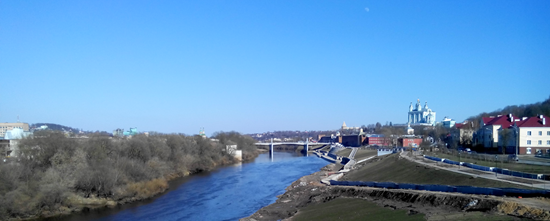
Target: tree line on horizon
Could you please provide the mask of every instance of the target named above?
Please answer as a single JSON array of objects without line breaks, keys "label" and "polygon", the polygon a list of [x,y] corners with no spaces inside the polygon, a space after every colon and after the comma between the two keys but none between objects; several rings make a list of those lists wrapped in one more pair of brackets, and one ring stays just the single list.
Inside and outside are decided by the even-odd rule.
[{"label": "tree line on horizon", "polygon": [[188,136],[180,134],[155,134],[147,136],[140,134],[129,139],[95,135],[87,139],[68,138],[60,131],[41,131],[41,133],[20,140],[18,157],[11,158],[9,162],[0,164],[0,219],[36,217],[45,212],[53,212],[74,208],[83,201],[96,198],[104,198],[117,202],[147,198],[164,191],[168,186],[167,181],[173,178],[211,170],[217,166],[235,163],[235,159],[224,151],[226,145],[238,144],[238,149],[243,150],[243,161],[254,159],[258,154],[253,138],[234,132],[216,132],[213,137],[216,141],[198,136]]},{"label": "tree line on horizon", "polygon": [[550,97],[543,101],[532,104],[522,105],[510,105],[500,109],[490,112],[484,112],[474,116],[467,118],[468,122],[473,122],[473,128],[475,129],[480,128],[480,120],[484,117],[512,114],[515,116],[520,118],[525,117],[534,117],[539,115],[550,116]]}]

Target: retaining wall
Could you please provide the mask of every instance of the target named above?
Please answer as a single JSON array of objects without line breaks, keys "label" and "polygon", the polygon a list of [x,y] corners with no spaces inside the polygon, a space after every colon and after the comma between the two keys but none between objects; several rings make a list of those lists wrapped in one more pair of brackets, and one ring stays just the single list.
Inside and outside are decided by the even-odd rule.
[{"label": "retaining wall", "polygon": [[400,189],[423,190],[429,191],[448,192],[453,192],[467,194],[489,195],[500,196],[510,196],[533,197],[550,197],[550,191],[544,190],[534,190],[511,188],[488,188],[484,187],[462,186],[434,185],[427,184],[427,185],[420,184],[398,183],[389,182],[355,181],[339,181],[331,180],[329,185],[350,186],[358,186],[373,187],[391,189]]}]

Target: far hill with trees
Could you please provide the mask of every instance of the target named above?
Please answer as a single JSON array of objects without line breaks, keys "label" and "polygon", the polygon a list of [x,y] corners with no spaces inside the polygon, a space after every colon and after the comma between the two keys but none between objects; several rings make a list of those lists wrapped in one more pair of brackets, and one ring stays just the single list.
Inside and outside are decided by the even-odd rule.
[{"label": "far hill with trees", "polygon": [[511,105],[488,113],[484,112],[477,115],[471,117],[467,119],[469,122],[473,122],[475,129],[480,127],[479,123],[482,117],[486,117],[493,116],[510,114],[510,113],[519,118],[526,117],[534,117],[540,115],[550,116],[550,97],[542,102],[538,102],[533,104],[521,105]]},{"label": "far hill with trees", "polygon": [[81,134],[88,135],[92,134],[96,135],[109,136],[111,135],[111,133],[104,131],[86,131],[82,129],[76,128],[71,127],[53,123],[33,123],[35,124],[30,124],[30,129],[40,131],[41,127],[43,126],[47,126],[47,131],[55,131],[66,132],[74,135],[79,133],[82,132]]},{"label": "far hill with trees", "polygon": [[44,125],[48,127],[49,130],[58,131],[71,131],[76,132],[80,131],[80,129],[62,125],[51,123],[35,123],[30,125],[30,128],[39,128]]}]

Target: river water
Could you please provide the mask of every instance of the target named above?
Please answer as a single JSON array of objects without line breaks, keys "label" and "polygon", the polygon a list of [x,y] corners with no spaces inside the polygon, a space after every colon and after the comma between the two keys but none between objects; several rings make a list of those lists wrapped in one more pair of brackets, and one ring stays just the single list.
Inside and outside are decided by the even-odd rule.
[{"label": "river water", "polygon": [[261,208],[275,202],[276,196],[285,192],[285,188],[301,177],[315,172],[329,163],[315,156],[305,157],[299,153],[275,152],[272,159],[268,153],[260,154],[253,162],[220,168],[212,172],[189,176],[171,183],[169,192],[150,200],[120,206],[116,208],[96,210],[75,214],[55,220],[100,220],[104,221],[117,220],[236,220],[250,215]]}]

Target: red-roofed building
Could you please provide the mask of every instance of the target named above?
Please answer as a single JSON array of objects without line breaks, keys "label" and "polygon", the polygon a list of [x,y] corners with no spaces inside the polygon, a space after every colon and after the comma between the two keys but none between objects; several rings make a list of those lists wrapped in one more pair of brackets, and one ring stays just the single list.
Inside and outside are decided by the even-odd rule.
[{"label": "red-roofed building", "polygon": [[419,147],[422,142],[422,138],[414,137],[402,137],[398,139],[398,142],[399,146],[404,147]]},{"label": "red-roofed building", "polygon": [[456,123],[455,126],[456,130],[452,130],[453,136],[460,138],[459,139],[460,144],[465,145],[471,145],[472,143],[474,130],[473,129],[472,122],[464,121],[466,122],[460,123]]},{"label": "red-roofed building", "polygon": [[519,154],[523,154],[550,153],[550,118],[543,115],[540,115],[536,117],[531,117],[515,122],[517,127],[519,131]]},{"label": "red-roofed building", "polygon": [[363,142],[364,145],[371,145],[386,146],[390,146],[390,144],[389,140],[385,138],[386,137],[379,135],[374,136],[366,137]]},{"label": "red-roofed building", "polygon": [[525,154],[550,153],[550,118],[542,115],[534,117],[529,117],[517,118],[510,114],[505,116],[489,117],[481,119],[482,127],[475,133],[474,144],[482,145],[487,149],[502,151],[502,147],[506,149],[506,153],[517,153],[523,155]]},{"label": "red-roofed building", "polygon": [[483,117],[480,122],[481,128],[475,132],[474,140],[474,145],[481,145],[488,150],[497,150],[499,142],[499,129],[504,128],[510,128],[518,118],[510,114],[507,115],[499,115],[495,117],[494,116],[488,117]]}]

